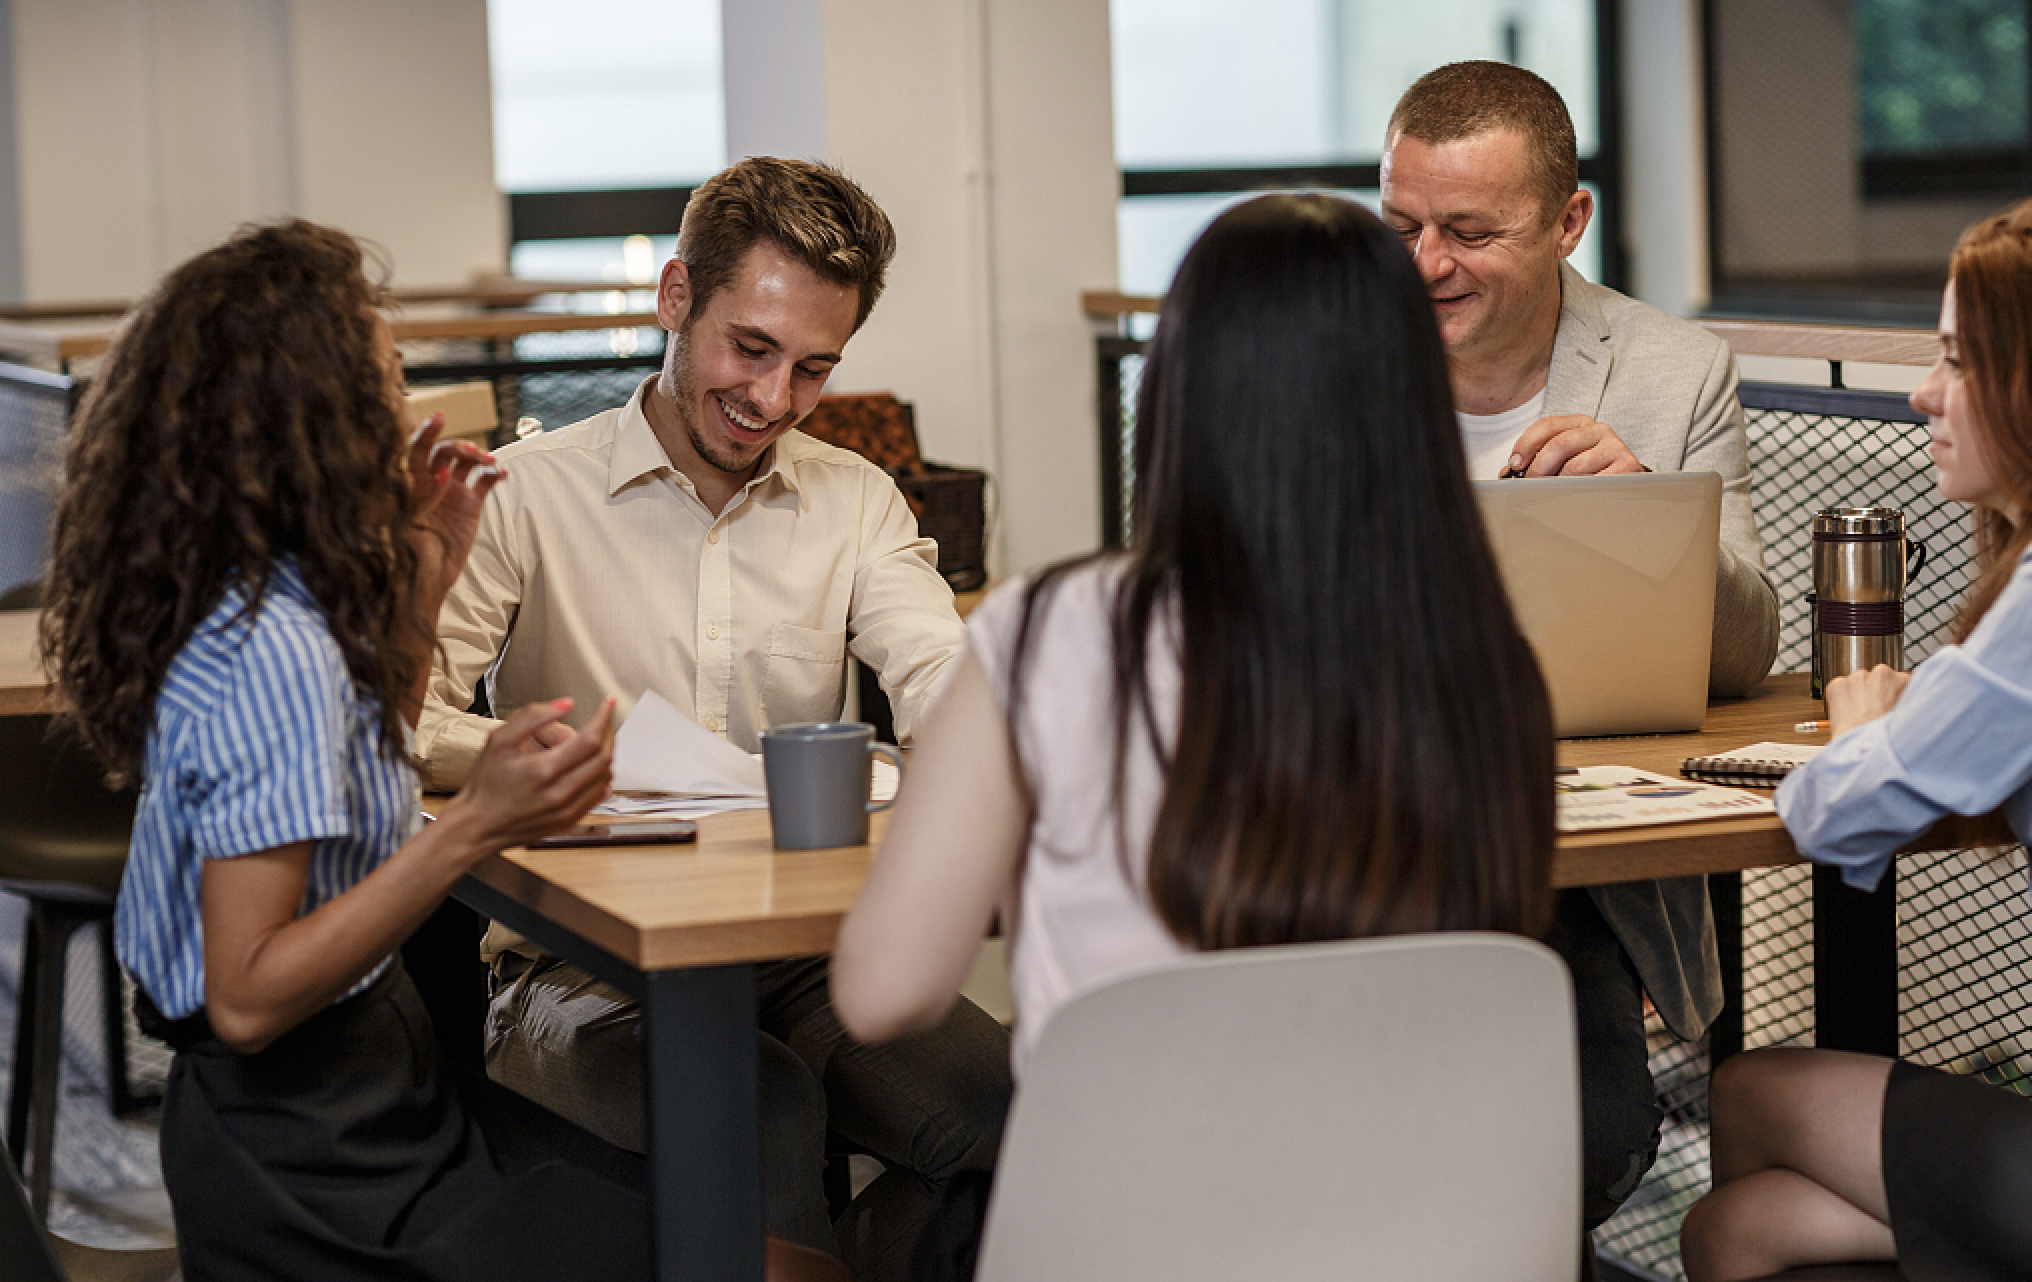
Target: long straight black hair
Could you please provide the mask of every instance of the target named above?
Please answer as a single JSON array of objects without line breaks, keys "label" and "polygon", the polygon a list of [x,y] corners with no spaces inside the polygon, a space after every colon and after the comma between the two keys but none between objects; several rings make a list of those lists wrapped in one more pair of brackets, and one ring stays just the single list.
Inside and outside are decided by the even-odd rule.
[{"label": "long straight black hair", "polygon": [[[1536,935],[1547,921],[1553,837],[1553,741],[1547,699],[1533,658],[1513,619],[1466,477],[1443,348],[1423,285],[1398,238],[1358,204],[1323,194],[1272,194],[1243,203],[1218,217],[1189,251],[1166,298],[1139,389],[1135,527],[1113,619],[1117,783],[1131,734],[1147,735],[1164,768],[1164,789],[1148,855],[1148,892],[1162,920],[1187,945],[1214,948],[1443,929],[1496,929]],[[1176,618],[1183,683],[1175,744],[1162,743],[1147,681],[1154,626]],[[1032,585],[1016,647],[1010,707],[1020,706],[1023,659],[1063,565]]]}]

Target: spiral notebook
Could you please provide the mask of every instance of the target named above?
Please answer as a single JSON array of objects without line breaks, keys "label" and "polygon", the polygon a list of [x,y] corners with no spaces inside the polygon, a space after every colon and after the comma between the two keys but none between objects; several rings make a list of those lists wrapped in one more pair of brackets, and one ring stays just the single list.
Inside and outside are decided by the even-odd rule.
[{"label": "spiral notebook", "polygon": [[1820,750],[1820,745],[1764,742],[1718,754],[1686,758],[1681,762],[1680,773],[1687,778],[1713,783],[1740,786],[1775,787],[1794,769],[1812,759]]}]

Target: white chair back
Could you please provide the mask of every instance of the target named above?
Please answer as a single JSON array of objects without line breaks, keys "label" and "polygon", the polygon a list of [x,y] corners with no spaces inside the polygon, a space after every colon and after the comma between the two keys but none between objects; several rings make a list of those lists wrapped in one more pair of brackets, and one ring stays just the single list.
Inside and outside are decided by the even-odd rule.
[{"label": "white chair back", "polygon": [[1045,1029],[1016,1096],[994,1186],[976,1282],[1235,1282],[1239,1279],[1569,1282],[1577,1275],[1580,1226],[1580,1126],[1572,991],[1566,968],[1549,948],[1514,936],[1462,932],[1213,953],[1114,983],[1069,1003]]}]

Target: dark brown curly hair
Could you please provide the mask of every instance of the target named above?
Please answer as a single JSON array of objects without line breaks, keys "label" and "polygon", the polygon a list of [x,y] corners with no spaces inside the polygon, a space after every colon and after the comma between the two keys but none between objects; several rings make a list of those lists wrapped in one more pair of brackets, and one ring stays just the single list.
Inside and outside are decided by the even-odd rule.
[{"label": "dark brown curly hair", "polygon": [[231,586],[258,612],[279,561],[293,561],[321,609],[361,696],[378,701],[384,750],[397,759],[404,753],[404,703],[430,639],[412,604],[418,557],[402,532],[413,510],[405,459],[408,429],[389,395],[395,372],[380,337],[382,289],[368,278],[360,245],[344,232],[295,220],[246,229],[173,270],[124,321],[69,431],[42,638],[65,713],[118,781],[138,778],[155,699],[174,657]]}]

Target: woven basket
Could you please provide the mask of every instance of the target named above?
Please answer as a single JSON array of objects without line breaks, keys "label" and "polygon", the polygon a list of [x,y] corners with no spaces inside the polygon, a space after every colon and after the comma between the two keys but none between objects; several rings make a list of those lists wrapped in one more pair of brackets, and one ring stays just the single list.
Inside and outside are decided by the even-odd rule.
[{"label": "woven basket", "polygon": [[891,474],[918,519],[920,532],[938,544],[938,571],[956,591],[968,591],[985,583],[985,472],[925,462],[919,452],[912,406],[887,393],[863,393],[825,397],[798,428],[818,440],[854,451]]},{"label": "woven basket", "polygon": [[985,527],[985,472],[922,462],[922,474],[896,478],[898,486],[917,515],[920,532],[938,543],[938,571],[957,593],[979,588],[986,580],[984,537]]}]

